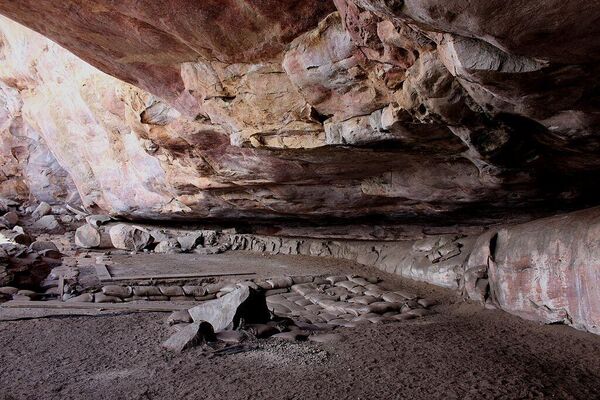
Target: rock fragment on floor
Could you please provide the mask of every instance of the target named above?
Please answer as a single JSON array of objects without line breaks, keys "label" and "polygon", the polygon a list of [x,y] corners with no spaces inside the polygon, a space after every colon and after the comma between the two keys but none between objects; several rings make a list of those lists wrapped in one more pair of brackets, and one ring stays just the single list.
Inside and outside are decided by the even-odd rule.
[{"label": "rock fragment on floor", "polygon": [[213,327],[217,333],[226,329],[235,329],[240,326],[241,319],[247,323],[264,323],[270,320],[270,314],[266,304],[264,294],[247,287],[241,287],[215,300],[208,301],[189,310],[190,314],[194,321],[208,321]]},{"label": "rock fragment on floor", "polygon": [[168,350],[179,353],[186,349],[193,347],[205,342],[215,341],[215,334],[212,326],[209,322],[201,321],[197,322],[191,323],[172,335],[169,339],[162,343],[162,347]]}]

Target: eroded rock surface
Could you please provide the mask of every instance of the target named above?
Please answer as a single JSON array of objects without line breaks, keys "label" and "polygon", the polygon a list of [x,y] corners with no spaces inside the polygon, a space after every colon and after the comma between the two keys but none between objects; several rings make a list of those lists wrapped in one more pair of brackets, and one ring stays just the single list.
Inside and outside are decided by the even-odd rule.
[{"label": "eroded rock surface", "polygon": [[[597,34],[591,15],[598,5],[586,3],[587,15],[572,3],[512,2],[510,6],[493,3],[464,8],[464,1],[386,2],[366,0],[290,2],[205,2],[200,5],[180,0],[160,5],[147,1],[114,4],[98,0],[70,5],[44,1],[0,2],[0,12],[43,33],[102,70],[136,86],[128,85],[96,70],[49,41],[3,18],[2,22],[2,97],[12,125],[34,130],[69,177],[50,173],[64,196],[72,178],[88,209],[131,217],[156,218],[278,218],[356,217],[377,214],[400,220],[416,217],[448,217],[482,223],[531,207],[553,208],[597,203],[592,187],[599,172]],[[12,177],[2,189],[23,196],[36,185],[21,172],[32,166],[31,157],[20,162],[11,159],[5,168]],[[485,203],[485,216],[469,211]]]}]

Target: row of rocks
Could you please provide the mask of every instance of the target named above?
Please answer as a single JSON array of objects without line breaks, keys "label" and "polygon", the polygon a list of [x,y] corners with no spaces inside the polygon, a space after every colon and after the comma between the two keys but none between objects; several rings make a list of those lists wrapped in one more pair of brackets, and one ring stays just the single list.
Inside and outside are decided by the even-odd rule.
[{"label": "row of rocks", "polygon": [[131,251],[153,251],[157,253],[170,253],[195,252],[201,254],[216,254],[230,249],[229,241],[219,242],[220,234],[211,230],[199,230],[175,236],[163,230],[151,229],[136,225],[123,223],[109,224],[112,220],[109,216],[93,215],[85,218],[87,223],[76,230],[75,237],[75,244],[82,248],[114,248]]},{"label": "row of rocks", "polygon": [[[404,290],[388,291],[370,280],[356,276],[329,276],[331,277],[313,279],[313,282],[292,283],[290,292],[284,292],[265,296],[265,292],[254,289],[246,282],[239,284],[237,288],[218,299],[205,302],[186,311],[177,311],[171,314],[166,322],[180,327],[162,346],[168,350],[179,352],[202,343],[218,341],[229,343],[239,343],[249,338],[265,338],[272,337],[284,340],[296,341],[313,340],[319,342],[342,340],[344,336],[322,332],[340,327],[356,327],[362,324],[380,323],[405,320],[433,314],[428,308],[436,304],[433,300],[419,299],[415,295]],[[283,287],[276,289],[279,285],[283,286],[292,279],[279,278],[277,285],[271,285],[272,290],[288,289]]]},{"label": "row of rocks", "polygon": [[186,284],[182,285],[104,285],[98,293],[64,294],[64,300],[69,301],[94,302],[102,303],[111,302],[136,301],[205,301],[219,298],[241,287],[250,287],[256,290],[261,290],[268,296],[288,292],[293,284],[306,283],[315,281],[322,282],[324,278],[311,276],[294,276],[290,277],[280,277],[263,280],[259,279],[240,282],[224,282],[195,285]]},{"label": "row of rocks", "polygon": [[420,299],[414,294],[405,290],[386,290],[379,285],[372,283],[361,277],[345,276],[327,278],[328,284],[309,283],[293,285],[290,292],[267,297],[267,303],[270,309],[277,315],[295,318],[310,323],[322,323],[350,327],[354,327],[364,323],[380,323],[394,319],[404,320],[427,315],[434,313],[429,308],[437,303],[428,299]]}]

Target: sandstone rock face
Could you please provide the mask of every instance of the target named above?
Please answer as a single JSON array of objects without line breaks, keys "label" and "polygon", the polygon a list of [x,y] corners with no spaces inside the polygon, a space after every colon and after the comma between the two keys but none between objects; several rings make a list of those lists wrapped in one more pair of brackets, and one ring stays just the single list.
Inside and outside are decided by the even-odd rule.
[{"label": "sandstone rock face", "polygon": [[[600,42],[597,1],[522,0],[473,2],[462,0],[203,1],[173,0],[168,2],[95,0],[70,2],[0,0],[0,13],[38,31],[65,48],[1,16],[0,25],[0,196],[15,200],[69,201],[79,195],[87,211],[131,218],[195,220],[209,218],[327,221],[331,218],[344,218],[356,224],[377,219],[440,225],[482,225],[600,204],[596,184],[600,175]],[[250,250],[349,258],[398,274],[462,291],[468,297],[544,322],[562,321],[598,333],[596,261],[600,256],[593,242],[597,221],[594,212],[494,230],[482,235],[443,235],[417,242],[346,243],[237,236],[231,246]]]},{"label": "sandstone rock face", "polygon": [[600,330],[600,292],[598,288],[600,281],[600,248],[597,240],[600,227],[600,207],[496,229],[491,229],[478,235],[428,235],[418,240],[384,241],[330,240],[243,234],[230,236],[232,248],[274,254],[295,254],[341,258],[376,267],[386,272],[463,292],[466,298],[491,305],[528,319],[548,323],[562,323],[598,334]]},{"label": "sandstone rock face", "polygon": [[[43,33],[101,69],[135,86],[118,81],[86,64],[53,43],[5,19],[1,22],[3,66],[0,78],[8,125],[36,132],[65,174],[50,174],[63,198],[72,179],[87,209],[130,217],[157,218],[299,218],[384,216],[399,220],[425,217],[483,223],[535,205],[550,208],[598,203],[592,188],[600,170],[597,93],[599,80],[593,3],[585,3],[586,15],[576,3],[512,1],[510,7],[493,3],[465,8],[465,1],[388,2],[364,0],[258,2],[204,2],[200,4],[179,0],[160,5],[147,1],[113,3],[98,0],[70,5],[46,1],[0,1],[0,12]],[[11,177],[1,190],[26,196],[39,183],[22,172],[31,167],[32,157],[5,163]],[[485,218],[470,211],[480,204],[486,204]]]},{"label": "sandstone rock face", "polygon": [[491,289],[496,302],[505,310],[529,319],[566,323],[600,334],[600,292],[597,287],[600,282],[600,246],[598,239],[600,232],[600,211],[595,209],[540,220],[503,229],[498,232],[495,256],[489,270]]}]

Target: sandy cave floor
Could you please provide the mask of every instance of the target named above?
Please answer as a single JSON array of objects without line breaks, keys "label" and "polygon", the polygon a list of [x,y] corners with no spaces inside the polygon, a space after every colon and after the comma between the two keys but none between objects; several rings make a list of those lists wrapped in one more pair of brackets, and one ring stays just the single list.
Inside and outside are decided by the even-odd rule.
[{"label": "sandy cave floor", "polygon": [[[546,326],[526,321],[497,310],[487,310],[459,299],[450,292],[426,285],[402,281],[398,278],[378,271],[362,267],[364,273],[375,273],[390,283],[412,287],[422,295],[436,298],[442,303],[434,308],[439,314],[420,319],[352,328],[337,328],[348,340],[339,343],[287,342],[276,339],[261,339],[251,343],[256,349],[236,354],[212,357],[198,347],[179,354],[171,353],[159,346],[174,330],[164,323],[169,314],[159,313],[104,315],[96,317],[75,316],[0,322],[0,399],[369,399],[517,399],[540,398],[565,399],[600,399],[600,338],[565,326]],[[323,267],[338,271],[341,262],[323,259]],[[356,271],[356,265],[349,265],[348,272]]]}]

